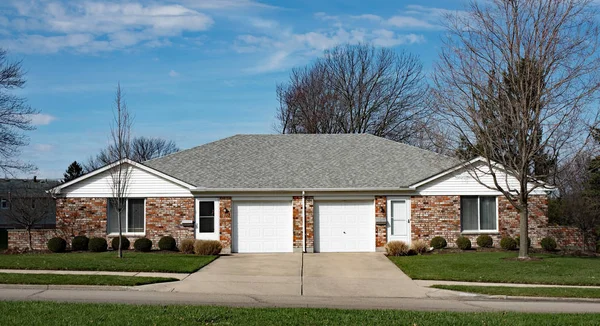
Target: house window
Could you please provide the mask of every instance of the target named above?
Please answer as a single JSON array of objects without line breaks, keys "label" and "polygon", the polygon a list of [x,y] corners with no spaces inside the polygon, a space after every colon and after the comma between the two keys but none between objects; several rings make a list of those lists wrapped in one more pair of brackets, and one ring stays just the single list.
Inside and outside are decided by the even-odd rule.
[{"label": "house window", "polygon": [[0,209],[7,209],[9,208],[8,201],[7,199],[3,198],[1,198],[0,201]]},{"label": "house window", "polygon": [[497,231],[497,210],[496,197],[492,196],[461,196],[461,225],[462,231],[471,232],[482,232]]},{"label": "house window", "polygon": [[215,205],[215,201],[199,201],[199,233],[214,233]]},{"label": "house window", "polygon": [[[145,221],[145,199],[131,198],[124,199],[123,208],[121,212],[121,220],[122,232],[131,234],[140,233],[144,233]],[[119,224],[117,207],[110,198],[108,201],[108,234],[114,234],[119,232]]]}]

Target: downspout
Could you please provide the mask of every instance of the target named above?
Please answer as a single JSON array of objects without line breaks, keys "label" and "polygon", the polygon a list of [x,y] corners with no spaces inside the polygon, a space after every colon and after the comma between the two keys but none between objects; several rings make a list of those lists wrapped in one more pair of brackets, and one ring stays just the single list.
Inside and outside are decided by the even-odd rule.
[{"label": "downspout", "polygon": [[303,234],[302,243],[303,252],[306,252],[306,229],[305,225],[306,213],[306,209],[305,205],[306,205],[305,195],[305,191],[302,191],[302,230]]}]

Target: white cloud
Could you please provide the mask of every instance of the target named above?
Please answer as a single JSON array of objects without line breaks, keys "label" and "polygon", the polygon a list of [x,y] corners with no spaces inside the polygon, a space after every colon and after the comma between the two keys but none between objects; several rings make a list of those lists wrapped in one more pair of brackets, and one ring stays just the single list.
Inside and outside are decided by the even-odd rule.
[{"label": "white cloud", "polygon": [[54,145],[48,144],[34,144],[33,146],[34,150],[38,151],[39,152],[49,152],[53,150],[54,149]]},{"label": "white cloud", "polygon": [[180,74],[174,70],[170,70],[169,72],[169,76],[175,78],[173,77],[178,77]]},{"label": "white cloud", "polygon": [[406,16],[393,16],[386,21],[386,23],[392,26],[400,28],[421,29],[428,29],[437,28],[440,27],[427,21],[428,20],[419,19],[414,17]]},{"label": "white cloud", "polygon": [[56,117],[52,116],[53,115],[38,113],[40,114],[34,114],[29,116],[32,125],[38,126],[41,125],[47,125],[51,123],[52,121],[56,120]]}]

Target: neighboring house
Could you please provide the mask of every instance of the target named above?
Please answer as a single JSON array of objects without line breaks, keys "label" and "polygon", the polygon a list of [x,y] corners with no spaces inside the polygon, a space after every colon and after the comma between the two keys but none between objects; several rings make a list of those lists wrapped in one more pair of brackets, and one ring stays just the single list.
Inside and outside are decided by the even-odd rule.
[{"label": "neighboring house", "polygon": [[[35,224],[33,228],[53,228],[56,222],[55,211],[55,201],[45,192],[59,184],[59,182],[54,180],[39,180],[35,177],[32,179],[0,179],[0,228],[9,229],[21,228],[23,227],[14,221],[13,214],[19,214],[18,211],[24,211],[30,213],[34,213],[38,209],[43,209],[47,212],[46,217]],[[23,207],[16,208],[15,206],[32,205],[24,210]]]},{"label": "neighboring house", "polygon": [[[238,135],[142,163],[126,160],[99,169],[55,188],[57,199],[57,229],[71,229],[68,233],[111,238],[118,234],[117,217],[108,200],[111,194],[109,169],[119,163],[128,165],[132,171],[123,233],[130,238],[149,237],[156,244],[160,236],[171,235],[179,241],[186,238],[220,240],[226,252],[370,252],[382,250],[388,241],[399,240],[409,243],[417,239],[429,240],[438,235],[446,238],[451,246],[459,235],[465,235],[474,240],[480,234],[491,234],[497,244],[503,235],[517,236],[519,232],[518,213],[501,194],[478,183],[465,169],[464,162],[415,147],[366,134],[343,134],[339,135]],[[539,246],[539,240],[547,234],[547,202],[545,190],[539,189],[532,192],[530,215],[530,235],[535,246]],[[482,176],[483,180],[491,181],[491,176]],[[517,182],[513,178],[507,177],[508,182]]]}]

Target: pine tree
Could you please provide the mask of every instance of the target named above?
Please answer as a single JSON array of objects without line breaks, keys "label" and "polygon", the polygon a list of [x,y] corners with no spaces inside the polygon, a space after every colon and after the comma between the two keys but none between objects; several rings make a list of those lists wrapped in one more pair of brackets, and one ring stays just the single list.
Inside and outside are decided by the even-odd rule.
[{"label": "pine tree", "polygon": [[66,182],[70,181],[79,177],[83,175],[83,167],[76,161],[74,161],[74,162],[70,164],[66,171],[63,175],[64,177],[63,181]]}]

